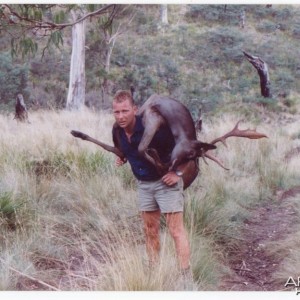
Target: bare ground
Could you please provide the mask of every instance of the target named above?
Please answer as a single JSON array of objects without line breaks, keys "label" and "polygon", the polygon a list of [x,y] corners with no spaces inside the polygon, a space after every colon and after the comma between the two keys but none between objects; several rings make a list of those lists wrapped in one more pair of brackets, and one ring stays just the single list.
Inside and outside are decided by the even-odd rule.
[{"label": "bare ground", "polygon": [[233,275],[223,279],[221,289],[229,291],[277,291],[284,290],[284,286],[285,282],[280,283],[276,282],[272,279],[272,275],[277,271],[281,263],[280,259],[268,253],[265,249],[265,245],[270,242],[279,241],[283,240],[292,230],[292,225],[299,222],[297,215],[293,207],[288,203],[287,199],[300,193],[300,185],[289,190],[278,193],[277,199],[256,207],[253,211],[251,217],[245,220],[241,232],[243,241],[238,248],[228,253],[229,265],[232,271]]}]

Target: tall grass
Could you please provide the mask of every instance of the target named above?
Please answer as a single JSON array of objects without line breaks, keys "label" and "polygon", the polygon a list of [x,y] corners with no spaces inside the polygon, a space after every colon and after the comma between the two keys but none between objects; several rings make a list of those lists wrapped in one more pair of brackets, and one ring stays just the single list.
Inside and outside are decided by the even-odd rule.
[{"label": "tall grass", "polygon": [[[163,226],[161,237],[162,245],[161,260],[151,271],[148,266],[141,221],[138,212],[134,178],[128,165],[115,169],[113,155],[105,152],[96,145],[76,139],[69,134],[71,130],[79,130],[107,143],[111,143],[112,116],[104,113],[95,113],[87,110],[82,112],[52,111],[30,113],[30,124],[17,123],[11,115],[0,115],[2,134],[0,142],[0,286],[1,290],[145,290],[180,290],[177,280],[179,272],[173,243]],[[217,281],[230,271],[226,265],[226,250],[237,247],[241,240],[239,233],[242,222],[250,213],[253,206],[272,197],[278,187],[284,189],[295,185],[299,178],[299,162],[284,163],[282,159],[285,152],[293,147],[297,141],[293,139],[295,129],[287,127],[276,130],[270,126],[260,125],[259,130],[268,133],[269,139],[256,141],[233,139],[228,139],[228,149],[219,146],[217,153],[231,171],[225,171],[210,161],[208,166],[200,162],[201,174],[185,193],[185,220],[191,242],[193,271],[199,290],[218,290]],[[235,117],[227,115],[211,121],[200,138],[207,142],[231,129],[236,121]]]}]

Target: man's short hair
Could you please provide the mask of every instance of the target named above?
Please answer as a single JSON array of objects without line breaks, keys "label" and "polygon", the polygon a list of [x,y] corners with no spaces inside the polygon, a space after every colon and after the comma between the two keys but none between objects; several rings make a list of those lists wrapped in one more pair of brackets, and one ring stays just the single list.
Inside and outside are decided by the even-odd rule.
[{"label": "man's short hair", "polygon": [[120,90],[118,91],[117,91],[113,99],[114,102],[120,103],[124,101],[129,100],[129,102],[133,105],[135,105],[132,95],[131,91],[127,90]]}]

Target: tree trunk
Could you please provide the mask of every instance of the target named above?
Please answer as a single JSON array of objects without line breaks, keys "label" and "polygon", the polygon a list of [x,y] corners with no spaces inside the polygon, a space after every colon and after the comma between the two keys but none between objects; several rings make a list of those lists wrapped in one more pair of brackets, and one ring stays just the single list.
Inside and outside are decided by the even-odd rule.
[{"label": "tree trunk", "polygon": [[[73,25],[72,30],[72,50],[70,72],[69,86],[66,107],[71,110],[80,110],[84,106],[85,100],[85,38],[85,21]],[[75,12],[71,12],[74,22],[77,16]]]},{"label": "tree trunk", "polygon": [[115,44],[116,38],[112,38],[110,42],[107,46],[108,46],[106,53],[105,64],[105,70],[108,74],[110,71],[110,67],[111,57],[113,50]]},{"label": "tree trunk", "polygon": [[160,7],[160,14],[161,24],[164,25],[168,25],[168,9],[167,4],[161,4]]},{"label": "tree trunk", "polygon": [[113,37],[109,37],[107,32],[104,33],[107,34],[106,39],[108,41],[107,44],[107,48],[105,58],[105,68],[106,76],[103,81],[101,91],[102,89],[102,106],[105,108],[110,106],[109,101],[109,93],[110,95],[109,86],[109,82],[107,78],[110,72],[110,68],[111,58],[117,35]]},{"label": "tree trunk", "polygon": [[244,10],[242,10],[240,14],[239,19],[240,26],[241,28],[245,28],[245,25],[246,15]]},{"label": "tree trunk", "polygon": [[243,51],[243,52],[247,59],[256,69],[258,73],[260,78],[261,94],[262,96],[266,98],[270,98],[272,97],[270,87],[271,86],[270,79],[269,75],[268,68],[267,64],[260,58],[256,56],[253,56]]},{"label": "tree trunk", "polygon": [[23,122],[27,121],[29,124],[28,118],[28,114],[27,109],[25,104],[24,99],[22,94],[18,94],[17,96],[15,108],[15,115],[14,119],[16,119],[19,121]]}]

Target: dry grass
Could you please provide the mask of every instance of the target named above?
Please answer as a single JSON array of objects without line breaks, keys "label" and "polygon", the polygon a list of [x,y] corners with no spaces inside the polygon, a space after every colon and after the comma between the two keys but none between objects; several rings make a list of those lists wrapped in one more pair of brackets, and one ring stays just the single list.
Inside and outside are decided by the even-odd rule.
[{"label": "dry grass", "polygon": [[[110,144],[112,117],[104,113],[94,113],[88,110],[83,112],[31,112],[30,117],[31,124],[19,124],[10,116],[0,116],[2,132],[0,143],[0,223],[1,227],[0,240],[0,290],[7,290],[160,290],[179,290],[176,279],[179,274],[173,244],[162,224],[162,245],[161,261],[152,272],[148,269],[141,222],[136,203],[135,182],[128,165],[116,170],[112,154],[106,153],[93,144],[76,139],[69,134],[71,130],[79,130]],[[299,160],[295,157],[288,163],[281,162],[284,154],[298,143],[294,138],[297,128],[292,126],[275,130],[268,125],[259,125],[259,131],[268,132],[269,139],[256,141],[228,139],[228,150],[220,145],[217,153],[231,170],[227,172],[210,162],[208,166],[201,162],[202,174],[186,192],[185,221],[189,230],[192,249],[192,263],[199,290],[213,290],[218,288],[215,283],[230,271],[226,266],[226,257],[221,245],[226,243],[226,249],[237,247],[240,241],[239,230],[243,221],[251,212],[253,205],[272,197],[276,188],[287,189],[299,182]],[[209,141],[232,128],[237,118],[227,115],[208,124],[201,136],[202,140]],[[287,259],[286,266],[294,258],[292,254]],[[242,123],[241,128],[254,126]]]}]

